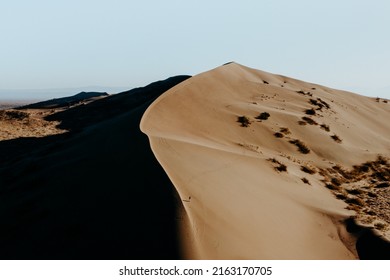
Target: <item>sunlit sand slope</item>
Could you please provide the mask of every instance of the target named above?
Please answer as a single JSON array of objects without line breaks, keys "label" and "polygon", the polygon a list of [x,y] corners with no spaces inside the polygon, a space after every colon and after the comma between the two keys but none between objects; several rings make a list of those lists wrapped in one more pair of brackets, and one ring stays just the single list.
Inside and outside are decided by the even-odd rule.
[{"label": "sunlit sand slope", "polygon": [[356,247],[357,235],[346,230],[347,219],[352,217],[357,224],[373,230],[377,236],[388,237],[389,207],[385,202],[378,207],[378,201],[389,201],[389,188],[379,184],[388,182],[389,165],[386,157],[390,156],[390,104],[386,100],[370,98],[248,68],[235,63],[231,63],[193,77],[164,93],[146,111],[141,122],[141,130],[148,135],[153,152],[175,186],[180,196],[185,210],[180,217],[182,246],[187,258],[212,259],[354,259],[360,257]]}]

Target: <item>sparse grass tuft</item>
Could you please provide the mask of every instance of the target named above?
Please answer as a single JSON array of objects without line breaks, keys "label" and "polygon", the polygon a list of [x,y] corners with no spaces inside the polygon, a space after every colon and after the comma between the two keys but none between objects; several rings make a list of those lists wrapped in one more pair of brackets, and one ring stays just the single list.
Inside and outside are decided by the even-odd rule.
[{"label": "sparse grass tuft", "polygon": [[379,196],[375,193],[370,191],[370,192],[367,193],[368,196],[372,198],[375,198]]},{"label": "sparse grass tuft", "polygon": [[267,112],[265,112],[261,113],[258,117],[257,115],[256,119],[263,120],[267,120],[270,116],[271,115]]},{"label": "sparse grass tuft", "polygon": [[[373,210],[371,209],[365,209],[364,212],[369,215],[374,216],[378,214]],[[372,219],[371,223],[373,221]]]},{"label": "sparse grass tuft", "polygon": [[274,169],[280,172],[287,172],[287,166],[276,159],[274,158],[270,158],[267,160],[273,163],[278,165],[279,166],[275,166]]},{"label": "sparse grass tuft", "polygon": [[384,165],[388,165],[388,163],[387,159],[382,156],[378,156],[377,161],[379,164]]},{"label": "sparse grass tuft", "polygon": [[306,154],[310,153],[310,149],[308,148],[306,144],[305,144],[301,141],[298,139],[292,139],[294,140],[290,140],[289,143],[293,144],[298,147],[298,149],[301,153]]},{"label": "sparse grass tuft", "polygon": [[300,91],[295,91],[298,93],[304,95],[313,96],[313,94],[309,92],[305,92],[302,90],[298,90]]},{"label": "sparse grass tuft", "polygon": [[345,201],[350,204],[354,204],[360,206],[364,206],[365,204],[365,203],[361,198],[357,197],[347,197],[347,199]]},{"label": "sparse grass tuft", "polygon": [[279,132],[275,132],[277,133],[274,133],[274,136],[278,138],[282,138],[285,136],[281,133]]},{"label": "sparse grass tuft", "polygon": [[300,120],[299,122],[298,120],[298,124],[303,126],[304,125],[308,124],[304,121]]},{"label": "sparse grass tuft", "polygon": [[318,125],[318,123],[309,117],[304,117],[306,116],[302,117],[302,121],[303,120],[309,124],[312,125]]},{"label": "sparse grass tuft", "polygon": [[308,179],[304,177],[300,179],[306,184],[311,185]]},{"label": "sparse grass tuft", "polygon": [[283,164],[280,163],[279,166],[275,167],[276,170],[280,172],[287,172],[287,166]]},{"label": "sparse grass tuft", "polygon": [[378,222],[374,224],[375,229],[379,230],[383,230],[387,227],[386,224],[385,224],[381,222]]},{"label": "sparse grass tuft", "polygon": [[335,134],[330,137],[336,142],[339,143],[343,142],[342,141],[342,139],[337,135]]},{"label": "sparse grass tuft", "polygon": [[346,189],[347,192],[352,195],[361,195],[365,193],[364,191],[360,189],[353,188],[351,189]]},{"label": "sparse grass tuft", "polygon": [[282,127],[282,129],[281,127],[279,132],[284,134],[287,135],[291,134],[290,130],[289,129],[289,128]]},{"label": "sparse grass tuft", "polygon": [[269,84],[269,82],[264,80],[263,83],[265,84]]},{"label": "sparse grass tuft", "polygon": [[332,184],[337,185],[335,186],[340,186],[341,185],[341,181],[337,178],[332,178],[331,180]]},{"label": "sparse grass tuft", "polygon": [[331,190],[337,191],[341,189],[340,187],[333,184],[326,184],[326,187]]},{"label": "sparse grass tuft", "polygon": [[321,123],[320,128],[328,132],[330,131],[330,129],[329,125],[323,124],[322,125]]},{"label": "sparse grass tuft", "polygon": [[386,188],[390,186],[388,182],[383,182],[378,184],[374,187],[377,188]]},{"label": "sparse grass tuft", "polygon": [[250,119],[246,116],[240,116],[236,119],[238,120],[236,121],[240,123],[242,127],[249,127],[251,123]]},{"label": "sparse grass tuft", "polygon": [[352,210],[356,212],[356,213],[360,213],[362,206],[355,204],[351,204],[347,206],[346,209],[348,210]]},{"label": "sparse grass tuft", "polygon": [[315,174],[316,172],[316,171],[307,166],[303,166],[303,164],[300,169],[304,172],[310,174]]},{"label": "sparse grass tuft", "polygon": [[29,118],[29,114],[25,112],[16,110],[3,110],[1,111],[0,112],[0,121],[1,119],[8,120],[23,120],[27,118]]},{"label": "sparse grass tuft", "polygon": [[342,176],[343,178],[347,179],[351,179],[354,177],[350,174],[351,173],[345,170],[339,165],[336,165],[332,167],[332,171],[333,169],[335,173],[336,172]]},{"label": "sparse grass tuft", "polygon": [[267,160],[273,163],[280,164],[280,163],[277,159],[273,158],[270,158]]},{"label": "sparse grass tuft", "polygon": [[343,193],[336,193],[335,195],[337,199],[344,200],[348,199],[347,198],[347,196]]},{"label": "sparse grass tuft", "polygon": [[320,103],[318,101],[314,99],[310,99],[309,102],[311,104],[315,106],[319,106]]},{"label": "sparse grass tuft", "polygon": [[318,101],[324,106],[328,109],[330,109],[330,105],[326,102],[321,99],[322,98],[317,98]]}]

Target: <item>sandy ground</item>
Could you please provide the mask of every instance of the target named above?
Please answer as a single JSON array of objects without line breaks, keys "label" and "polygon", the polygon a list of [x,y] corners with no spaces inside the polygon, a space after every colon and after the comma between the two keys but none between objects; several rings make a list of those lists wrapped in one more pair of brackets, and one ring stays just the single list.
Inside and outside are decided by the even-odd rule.
[{"label": "sandy ground", "polygon": [[184,209],[180,216],[181,240],[186,258],[197,259],[355,259],[362,256],[362,249],[355,245],[360,235],[347,227],[349,218],[381,239],[389,239],[389,176],[390,138],[390,103],[386,100],[370,98],[248,68],[235,63],[231,63],[193,77],[173,88],[158,98],[146,111],[141,122],[141,130],[148,135],[153,152],[175,186],[180,196]]},{"label": "sandy ground", "polygon": [[66,132],[65,130],[58,129],[59,122],[55,121],[46,121],[44,118],[48,115],[55,113],[55,110],[36,110],[32,109],[18,110],[8,109],[0,111],[0,141],[5,140],[9,140],[24,137],[44,137],[50,135],[60,134]]}]

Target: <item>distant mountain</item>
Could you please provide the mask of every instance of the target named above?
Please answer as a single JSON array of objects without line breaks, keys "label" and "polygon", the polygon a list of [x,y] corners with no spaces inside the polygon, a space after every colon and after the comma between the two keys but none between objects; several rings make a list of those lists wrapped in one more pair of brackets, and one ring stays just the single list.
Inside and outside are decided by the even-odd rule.
[{"label": "distant mountain", "polygon": [[115,87],[93,86],[78,87],[66,88],[59,88],[37,89],[0,89],[0,102],[2,103],[5,101],[24,101],[26,100],[36,102],[48,100],[55,98],[60,98],[66,96],[70,96],[75,93],[82,92],[107,92],[108,94],[121,92],[134,87],[132,84],[127,86]]},{"label": "distant mountain", "polygon": [[58,98],[46,101],[39,102],[20,107],[26,109],[44,109],[57,108],[71,106],[81,102],[86,102],[98,99],[98,98],[107,97],[109,94],[105,92],[81,92],[77,94],[72,96],[60,98]]},{"label": "distant mountain", "polygon": [[23,101],[19,100],[15,101],[1,101],[0,99],[0,110],[8,109],[23,106],[34,102],[36,101]]}]

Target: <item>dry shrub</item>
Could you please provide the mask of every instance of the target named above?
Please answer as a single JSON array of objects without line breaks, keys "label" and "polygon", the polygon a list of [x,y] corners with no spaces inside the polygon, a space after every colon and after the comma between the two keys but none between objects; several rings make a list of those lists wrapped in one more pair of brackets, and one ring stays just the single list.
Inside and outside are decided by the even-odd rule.
[{"label": "dry shrub", "polygon": [[388,182],[383,182],[378,184],[374,187],[377,188],[386,188],[390,186]]},{"label": "dry shrub", "polygon": [[364,200],[360,199],[362,198],[356,197],[347,197],[346,202],[350,204],[354,204],[360,206],[365,206],[365,204]]},{"label": "dry shrub", "polygon": [[279,132],[284,134],[287,135],[291,134],[291,133],[289,129],[290,128],[282,127]]},{"label": "dry shrub", "polygon": [[351,189],[346,189],[347,192],[352,195],[361,195],[365,193],[364,191],[360,189],[353,188]]},{"label": "dry shrub", "polygon": [[370,191],[371,192],[367,192],[367,195],[372,198],[376,198],[379,196],[375,193]]},{"label": "dry shrub", "polygon": [[321,102],[319,103],[321,104],[328,109],[330,109],[330,105],[326,102],[321,99],[322,98],[317,98],[317,101]]},{"label": "dry shrub", "polygon": [[342,193],[335,193],[336,198],[342,200],[346,200],[347,198],[346,194]]},{"label": "dry shrub", "polygon": [[305,144],[301,141],[298,139],[292,139],[294,140],[290,140],[289,143],[293,144],[298,147],[298,149],[301,153],[306,154],[310,153],[310,149],[308,148],[306,144]]},{"label": "dry shrub", "polygon": [[270,116],[271,115],[267,112],[262,112],[264,113],[258,114],[260,115],[256,117],[256,119],[263,120],[267,120]]},{"label": "dry shrub", "polygon": [[314,109],[312,108],[310,109],[306,109],[304,112],[308,115],[315,115],[316,113]]},{"label": "dry shrub", "polygon": [[336,142],[339,143],[343,142],[342,141],[342,139],[337,135],[335,134],[330,137]]},{"label": "dry shrub", "polygon": [[276,170],[280,172],[287,172],[287,166],[283,164],[279,164],[281,165],[275,167]]},{"label": "dry shrub", "polygon": [[331,184],[326,184],[326,187],[331,190],[335,191],[339,191],[341,188],[338,186]]},{"label": "dry shrub", "polygon": [[278,160],[274,158],[270,158],[267,160],[273,163],[278,165],[274,167],[274,169],[280,172],[287,172],[287,166],[284,164],[278,161]]},{"label": "dry shrub", "polygon": [[378,222],[374,224],[375,229],[380,230],[384,230],[387,226],[386,224],[381,222]]},{"label": "dry shrub", "polygon": [[302,117],[302,121],[303,120],[309,124],[312,125],[318,125],[318,123],[309,117]]},{"label": "dry shrub", "polygon": [[332,178],[331,180],[332,184],[337,185],[335,186],[339,186],[343,183],[337,178]]},{"label": "dry shrub", "polygon": [[315,174],[316,172],[316,171],[307,166],[301,166],[301,167],[300,169],[304,172],[310,174]]},{"label": "dry shrub", "polygon": [[308,179],[304,177],[300,179],[306,184],[311,185]]},{"label": "dry shrub", "polygon": [[250,119],[246,116],[240,116],[237,118],[237,122],[241,123],[241,126],[244,127],[249,127],[251,123]]},{"label": "dry shrub", "polygon": [[330,127],[329,126],[325,124],[322,124],[320,125],[321,129],[322,129],[328,132],[330,131]]},{"label": "dry shrub", "polygon": [[280,163],[277,159],[273,158],[270,158],[267,160],[273,163],[280,164]]},{"label": "dry shrub", "polygon": [[9,120],[23,120],[27,118],[29,118],[29,114],[25,112],[21,111],[13,110],[10,111],[6,110],[2,110],[1,112],[0,110],[0,119]]}]

